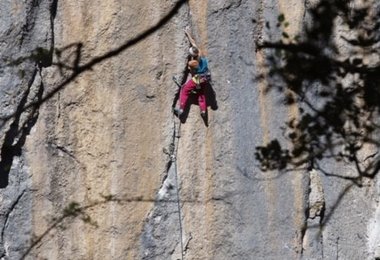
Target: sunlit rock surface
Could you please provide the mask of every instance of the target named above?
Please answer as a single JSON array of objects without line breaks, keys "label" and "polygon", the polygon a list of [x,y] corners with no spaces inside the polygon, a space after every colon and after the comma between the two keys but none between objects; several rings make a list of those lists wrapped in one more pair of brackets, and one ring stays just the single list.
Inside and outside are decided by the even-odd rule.
[{"label": "sunlit rock surface", "polygon": [[[22,1],[3,0],[0,4],[0,33],[1,61],[0,80],[1,116],[9,119],[1,126],[0,259],[294,259],[372,259],[379,254],[378,182],[368,182],[360,188],[343,179],[328,178],[318,171],[261,172],[255,159],[255,147],[282,136],[281,127],[285,119],[297,117],[297,108],[282,106],[276,93],[264,94],[265,81],[258,81],[256,76],[264,71],[265,52],[256,48],[259,41],[279,39],[276,25],[278,16],[283,13],[289,22],[288,34],[299,34],[307,20],[306,9],[317,1],[275,0],[184,1],[176,6],[176,1],[127,0],[93,1],[54,0]],[[172,80],[173,75],[181,80],[185,71],[189,44],[184,33],[184,28],[190,28],[201,48],[207,52],[213,80],[209,95],[208,122],[203,122],[195,101],[182,124],[171,112],[178,88]],[[342,168],[326,161],[327,168],[333,172],[355,172],[351,167]],[[146,31],[158,24],[173,8],[178,8],[173,16],[152,32]]]}]

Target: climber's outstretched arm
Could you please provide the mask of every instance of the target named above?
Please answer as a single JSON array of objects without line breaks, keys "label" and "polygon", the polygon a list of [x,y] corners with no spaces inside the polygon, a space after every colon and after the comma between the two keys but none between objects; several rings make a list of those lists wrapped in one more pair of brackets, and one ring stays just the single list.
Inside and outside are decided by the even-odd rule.
[{"label": "climber's outstretched arm", "polygon": [[185,30],[185,33],[190,42],[193,48],[194,47],[195,47],[199,49],[197,45],[196,44],[195,40],[193,39],[191,35],[188,31],[189,30]]},{"label": "climber's outstretched arm", "polygon": [[185,33],[190,42],[191,46],[197,48],[199,51],[199,55],[201,56],[205,56],[205,54],[199,47],[196,43],[195,41],[188,30],[186,29],[185,28]]}]

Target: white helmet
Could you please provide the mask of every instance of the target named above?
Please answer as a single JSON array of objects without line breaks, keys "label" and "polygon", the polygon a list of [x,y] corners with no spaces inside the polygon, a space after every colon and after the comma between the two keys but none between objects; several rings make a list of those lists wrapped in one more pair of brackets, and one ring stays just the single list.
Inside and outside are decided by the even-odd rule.
[{"label": "white helmet", "polygon": [[190,47],[189,52],[189,54],[193,57],[195,57],[199,55],[199,49],[195,47]]}]

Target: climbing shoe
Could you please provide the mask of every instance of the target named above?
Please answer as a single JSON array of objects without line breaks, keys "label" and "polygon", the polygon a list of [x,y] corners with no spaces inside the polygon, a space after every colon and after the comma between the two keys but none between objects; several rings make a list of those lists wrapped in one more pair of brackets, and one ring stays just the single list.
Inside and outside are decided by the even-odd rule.
[{"label": "climbing shoe", "polygon": [[179,108],[174,108],[173,110],[174,114],[178,116],[179,117],[183,114],[183,110]]}]

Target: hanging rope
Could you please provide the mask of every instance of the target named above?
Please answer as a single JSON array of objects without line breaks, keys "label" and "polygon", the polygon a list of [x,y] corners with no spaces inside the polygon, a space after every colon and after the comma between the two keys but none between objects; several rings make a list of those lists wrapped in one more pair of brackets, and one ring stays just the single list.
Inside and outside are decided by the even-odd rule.
[{"label": "hanging rope", "polygon": [[[177,204],[179,221],[180,235],[181,255],[181,259],[184,260],[184,254],[183,235],[183,229],[182,220],[181,207],[179,189],[178,173],[177,162],[177,158],[179,143],[180,134],[181,126],[181,122],[178,120],[177,124],[175,119],[174,123],[173,142],[174,146],[171,158],[172,163],[174,163],[175,183],[176,188]],[[174,114],[173,117],[175,117]]]}]

